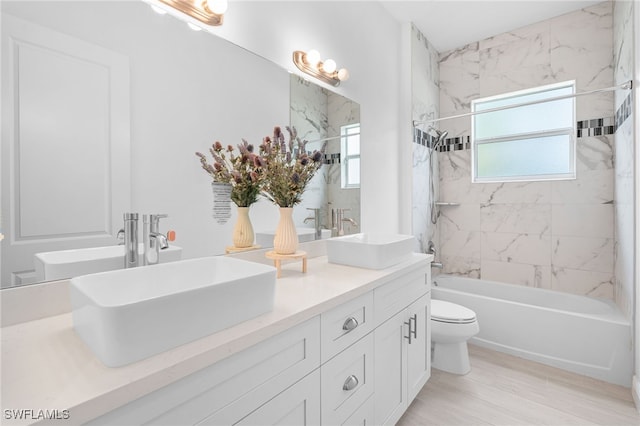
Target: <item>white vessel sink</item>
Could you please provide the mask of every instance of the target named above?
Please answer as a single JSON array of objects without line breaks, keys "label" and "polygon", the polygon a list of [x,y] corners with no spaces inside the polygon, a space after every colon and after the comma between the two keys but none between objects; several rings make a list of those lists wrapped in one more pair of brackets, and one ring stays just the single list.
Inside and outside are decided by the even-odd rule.
[{"label": "white vessel sink", "polygon": [[327,239],[327,254],[329,263],[334,263],[370,269],[383,269],[397,264],[409,259],[414,251],[415,243],[415,238],[409,235],[389,234],[362,233]]},{"label": "white vessel sink", "polygon": [[276,269],[270,266],[227,257],[220,256],[186,260],[77,277],[70,280],[73,323],[76,332],[102,362],[109,367],[117,367],[140,360],[224,329],[272,310],[274,302]]},{"label": "white vessel sink", "polygon": [[[37,253],[34,260],[37,281],[46,281],[64,279],[87,274],[123,269],[124,265],[124,245],[114,245],[110,246],[56,251]],[[180,260],[182,256],[182,248],[171,244],[168,248],[160,251],[159,262],[162,263]],[[139,251],[140,260],[143,260],[143,244],[139,244]]]}]

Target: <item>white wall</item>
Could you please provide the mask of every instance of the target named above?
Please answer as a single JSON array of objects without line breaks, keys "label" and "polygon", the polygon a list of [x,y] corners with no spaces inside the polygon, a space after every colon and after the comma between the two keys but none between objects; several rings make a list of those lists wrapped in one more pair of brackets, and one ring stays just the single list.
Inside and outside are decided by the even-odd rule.
[{"label": "white wall", "polygon": [[[634,276],[635,280],[633,288],[635,296],[634,325],[635,323],[635,363],[633,383],[633,394],[637,409],[640,411],[640,300],[640,262],[638,258],[640,251],[640,198],[639,194],[640,188],[640,149],[636,149],[635,152],[635,222],[635,272]],[[635,48],[634,61],[634,106],[635,112],[634,117],[635,127],[634,132],[636,144],[640,141],[640,105],[640,54],[637,53],[640,46],[640,8],[636,2],[633,9],[633,32],[634,36],[633,40]]]}]

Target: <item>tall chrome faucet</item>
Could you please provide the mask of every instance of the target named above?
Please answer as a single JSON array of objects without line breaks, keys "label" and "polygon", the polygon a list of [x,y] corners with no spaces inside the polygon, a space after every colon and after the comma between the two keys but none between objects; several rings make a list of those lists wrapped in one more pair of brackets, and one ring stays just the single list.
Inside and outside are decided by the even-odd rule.
[{"label": "tall chrome faucet", "polygon": [[143,231],[144,253],[144,265],[151,265],[159,263],[159,251],[169,247],[167,239],[165,235],[159,232],[159,219],[169,217],[165,214],[154,214],[150,215],[143,215]]},{"label": "tall chrome faucet", "polygon": [[345,217],[343,214],[351,209],[332,209],[332,233],[334,230],[337,236],[342,236],[345,234],[344,227],[344,222],[348,222],[354,227],[358,227],[358,223],[354,219]]},{"label": "tall chrome faucet", "polygon": [[138,241],[138,213],[124,213],[123,217],[124,219],[124,228],[119,230],[117,235],[119,239],[123,239],[125,251],[124,258],[124,268],[130,268],[139,266]]},{"label": "tall chrome faucet", "polygon": [[309,217],[305,218],[303,222],[306,223],[311,220],[315,221],[314,222],[315,234],[315,240],[317,240],[321,239],[322,231],[322,223],[320,213],[321,208],[307,208],[307,210],[312,210],[314,213],[314,215]]}]

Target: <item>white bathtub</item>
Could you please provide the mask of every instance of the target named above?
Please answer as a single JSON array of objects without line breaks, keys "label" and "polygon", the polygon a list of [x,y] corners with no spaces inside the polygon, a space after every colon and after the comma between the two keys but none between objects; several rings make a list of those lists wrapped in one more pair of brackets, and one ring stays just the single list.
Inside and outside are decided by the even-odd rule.
[{"label": "white bathtub", "polygon": [[471,339],[471,343],[627,387],[631,386],[632,374],[632,326],[614,303],[610,301],[540,289],[448,275],[441,275],[433,278],[432,297],[466,306],[476,312],[480,328],[479,334]]}]

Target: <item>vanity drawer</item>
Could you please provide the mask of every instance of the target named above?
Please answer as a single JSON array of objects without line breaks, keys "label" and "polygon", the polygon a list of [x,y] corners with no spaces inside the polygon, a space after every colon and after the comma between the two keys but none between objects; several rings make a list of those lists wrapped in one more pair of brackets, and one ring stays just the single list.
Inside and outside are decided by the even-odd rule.
[{"label": "vanity drawer", "polygon": [[379,325],[390,318],[426,293],[430,290],[430,272],[426,267],[399,277],[393,281],[379,287],[374,290],[374,304],[375,326]]},{"label": "vanity drawer", "polygon": [[370,291],[364,295],[343,304],[325,313],[321,314],[321,362],[324,363],[371,331],[373,330],[373,293]]},{"label": "vanity drawer", "polygon": [[341,426],[374,426],[374,397],[373,395],[368,398],[366,402],[361,405]]},{"label": "vanity drawer", "polygon": [[321,415],[322,423],[326,425],[341,425],[356,412],[373,393],[374,387],[373,379],[374,375],[373,366],[373,357],[374,347],[373,332],[369,334],[345,350],[325,364],[321,365],[321,398],[322,404]]},{"label": "vanity drawer", "polygon": [[92,425],[128,424],[129,425],[150,423],[156,425],[196,424],[206,418],[211,424],[222,418],[221,424],[226,424],[228,419],[239,420],[320,366],[320,320],[317,316],[305,322],[236,354],[179,380],[174,383],[133,401],[88,423]]}]

